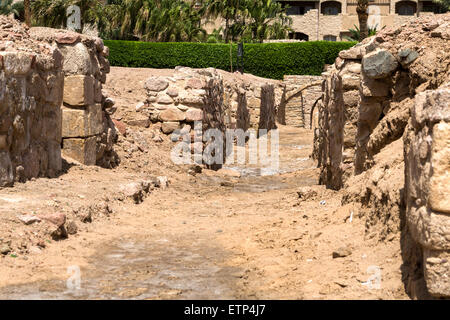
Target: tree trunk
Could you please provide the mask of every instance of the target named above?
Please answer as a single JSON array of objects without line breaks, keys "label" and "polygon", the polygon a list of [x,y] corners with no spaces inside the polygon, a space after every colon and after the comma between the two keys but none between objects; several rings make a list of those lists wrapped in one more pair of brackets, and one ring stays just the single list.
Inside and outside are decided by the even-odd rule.
[{"label": "tree trunk", "polygon": [[358,16],[360,34],[359,35],[359,41],[361,41],[368,37],[368,23],[367,25],[368,17],[368,0],[358,0],[357,9],[356,9]]},{"label": "tree trunk", "polygon": [[30,0],[24,0],[24,14],[25,22],[28,27],[31,27],[31,11]]},{"label": "tree trunk", "polygon": [[225,43],[228,43],[229,41],[229,18],[227,17],[224,19],[226,20],[225,29],[224,33]]}]

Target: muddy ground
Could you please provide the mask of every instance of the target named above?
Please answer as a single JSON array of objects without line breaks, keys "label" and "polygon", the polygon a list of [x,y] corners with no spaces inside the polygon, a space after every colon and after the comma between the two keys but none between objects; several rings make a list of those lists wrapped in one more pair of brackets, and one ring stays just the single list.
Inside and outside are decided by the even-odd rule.
[{"label": "muddy ground", "polygon": [[[151,128],[128,127],[127,137],[121,137],[117,148],[123,163],[113,170],[84,166],[66,158],[66,171],[56,179],[38,179],[0,190],[1,242],[10,244],[12,251],[0,257],[0,299],[44,298],[87,299],[256,299],[407,299],[402,281],[402,264],[399,235],[393,235],[385,243],[366,237],[363,217],[359,216],[358,205],[341,206],[341,193],[317,187],[318,170],[310,157],[312,149],[312,130],[280,126],[280,170],[265,170],[259,166],[236,165],[221,172],[206,170],[194,175],[188,173],[189,166],[176,166],[170,162],[169,152],[174,143]],[[63,212],[78,225],[78,231],[66,239],[54,240],[40,232],[41,224],[23,225],[16,216],[31,213]],[[123,197],[120,190],[131,182],[145,180],[150,176],[166,176],[169,180],[168,187],[154,188],[139,205]],[[124,92],[130,85],[130,72],[113,70],[112,74],[123,73],[122,82],[116,80],[113,85],[122,105],[126,103]],[[91,207],[102,202],[101,212],[94,212],[90,223],[78,221],[73,208]],[[123,105],[120,117],[132,116],[132,110],[140,98],[139,93],[131,91],[128,109]],[[296,193],[306,185],[317,191],[317,195],[302,201]],[[80,268],[80,288],[71,287],[76,269]],[[160,135],[164,142],[154,142],[155,135]],[[142,81],[143,75],[135,75],[134,82]],[[377,277],[380,281],[369,281]]]}]

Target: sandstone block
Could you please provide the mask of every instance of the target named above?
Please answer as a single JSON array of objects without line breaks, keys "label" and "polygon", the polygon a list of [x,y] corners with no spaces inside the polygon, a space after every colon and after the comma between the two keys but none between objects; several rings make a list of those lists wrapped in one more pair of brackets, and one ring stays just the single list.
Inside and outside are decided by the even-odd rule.
[{"label": "sandstone block", "polygon": [[62,109],[62,137],[67,138],[86,137],[99,134],[103,131],[103,118],[101,104],[97,104],[88,106],[84,109],[76,109],[64,107]]},{"label": "sandstone block", "polygon": [[179,122],[175,122],[171,121],[173,122],[163,122],[161,126],[162,133],[169,134],[173,132],[179,128]]},{"label": "sandstone block", "polygon": [[63,66],[63,70],[66,76],[69,75],[73,75],[77,74],[86,75],[92,74],[92,70],[91,59],[89,52],[87,48],[83,43],[80,42],[75,45],[65,45],[59,46],[61,52],[64,57]]},{"label": "sandstone block", "polygon": [[96,143],[97,137],[93,137],[85,138],[73,138],[63,139],[63,152],[66,156],[70,157],[83,164],[88,165],[96,165]]},{"label": "sandstone block", "polygon": [[157,97],[156,102],[160,104],[173,104],[174,101],[173,100],[170,96],[166,94],[162,94]]},{"label": "sandstone block", "polygon": [[384,97],[389,95],[390,89],[390,84],[385,81],[373,79],[369,78],[370,77],[363,76],[360,83],[360,90],[362,94],[363,95],[367,97]]},{"label": "sandstone block", "polygon": [[376,79],[384,78],[388,76],[397,68],[398,64],[396,59],[388,50],[382,49],[378,49],[369,53],[363,57],[362,62],[362,67],[363,71],[367,76],[371,78]]},{"label": "sandstone block", "polygon": [[429,193],[429,204],[432,210],[446,213],[450,213],[450,123],[440,122],[433,127],[433,136],[431,160],[432,168],[432,175],[430,180]]},{"label": "sandstone block", "polygon": [[450,250],[445,251],[431,250],[425,247],[423,256],[424,262],[424,273],[425,279],[429,293],[434,296],[439,297],[450,297]]},{"label": "sandstone block", "polygon": [[64,83],[64,93],[63,102],[73,106],[79,106],[90,105],[94,104],[94,80],[91,76],[79,75],[65,77]]},{"label": "sandstone block", "polygon": [[203,118],[203,110],[200,109],[190,108],[191,109],[187,110],[185,115],[186,117],[186,121],[190,122],[197,121],[201,121]]},{"label": "sandstone block", "polygon": [[9,152],[5,151],[0,151],[0,187],[10,186],[13,184],[14,180],[13,170],[10,157]]},{"label": "sandstone block", "polygon": [[162,121],[183,121],[187,118],[186,117],[185,113],[177,108],[173,107],[172,107],[162,111],[161,112],[159,116],[159,117],[161,120]]},{"label": "sandstone block", "polygon": [[159,92],[164,90],[169,86],[169,82],[163,78],[161,77],[152,77],[148,79],[145,84],[145,89],[149,90],[150,91],[154,91]]},{"label": "sandstone block", "polygon": [[26,75],[31,69],[32,65],[36,59],[35,55],[31,53],[19,52],[0,52],[0,56],[2,57],[4,70],[6,75]]}]

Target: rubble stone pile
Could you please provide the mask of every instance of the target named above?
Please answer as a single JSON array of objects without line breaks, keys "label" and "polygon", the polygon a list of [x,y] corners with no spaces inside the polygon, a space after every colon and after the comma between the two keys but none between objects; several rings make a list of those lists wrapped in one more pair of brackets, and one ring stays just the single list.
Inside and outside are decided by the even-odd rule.
[{"label": "rubble stone pile", "polygon": [[378,235],[380,240],[389,239],[394,232],[402,231],[402,245],[406,269],[404,277],[408,291],[414,296],[424,278],[429,293],[435,296],[450,296],[448,253],[450,242],[448,235],[450,228],[448,195],[450,167],[449,122],[450,44],[450,13],[428,17],[421,17],[396,28],[387,28],[348,50],[341,51],[336,61],[323,75],[323,93],[315,135],[313,157],[317,159],[321,171],[320,183],[332,189],[345,189],[343,203],[359,202],[366,221],[366,231],[370,237]]}]

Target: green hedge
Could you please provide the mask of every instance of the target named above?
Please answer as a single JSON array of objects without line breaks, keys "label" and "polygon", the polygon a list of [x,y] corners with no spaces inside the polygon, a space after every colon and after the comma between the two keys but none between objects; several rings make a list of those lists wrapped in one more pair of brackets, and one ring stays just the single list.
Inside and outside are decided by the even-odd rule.
[{"label": "green hedge", "polygon": [[[230,45],[226,44],[196,43],[159,43],[112,40],[105,40],[105,44],[111,49],[109,59],[112,66],[159,68],[173,68],[177,66],[186,66],[196,68],[212,67],[224,70],[230,71]],[[347,49],[354,45],[354,42],[339,42],[316,41],[312,42],[286,43],[244,44],[245,66],[245,72],[267,78],[282,79],[284,75],[320,75],[323,70],[324,64],[332,64],[340,51]],[[235,70],[237,47],[234,43],[232,51],[233,55],[233,67]]]}]

